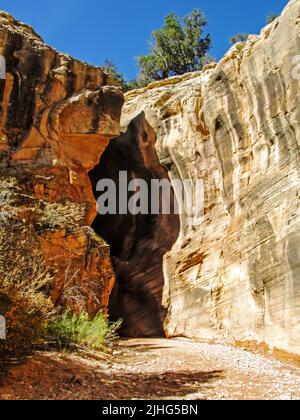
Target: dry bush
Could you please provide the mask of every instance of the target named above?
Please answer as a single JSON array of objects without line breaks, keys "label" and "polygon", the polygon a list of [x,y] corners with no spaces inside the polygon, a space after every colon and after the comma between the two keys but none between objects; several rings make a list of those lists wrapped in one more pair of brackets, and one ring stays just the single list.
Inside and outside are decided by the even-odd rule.
[{"label": "dry bush", "polygon": [[[86,280],[81,273],[70,264],[66,266],[65,274],[64,289],[59,303],[66,303],[75,309],[76,315],[72,315],[68,312],[61,314],[61,309],[55,309],[50,295],[55,273],[46,266],[40,253],[36,229],[44,229],[71,228],[79,224],[84,218],[86,209],[84,204],[80,205],[68,202],[64,203],[46,203],[40,200],[36,202],[33,197],[22,194],[16,178],[0,177],[0,315],[5,316],[7,332],[6,340],[0,340],[0,357],[25,355],[37,344],[41,344],[45,340],[59,339],[94,348],[99,348],[108,340],[113,340],[120,323],[111,324],[105,315],[101,313],[91,320],[86,312],[86,303],[91,297],[93,289],[97,289],[99,285]],[[24,213],[32,211],[35,216],[32,224],[22,221]],[[92,298],[99,304],[99,298],[95,292]],[[101,241],[95,234],[94,240]],[[49,337],[49,331],[53,336]]]},{"label": "dry bush", "polygon": [[50,203],[39,200],[39,207],[37,211],[37,225],[44,229],[52,230],[64,228],[73,228],[81,224],[85,217],[86,211],[86,205],[84,204],[73,203],[68,201],[64,203]]},{"label": "dry bush", "polygon": [[71,308],[73,312],[79,314],[80,312],[88,310],[88,302],[93,302],[93,306],[99,307],[101,303],[101,297],[99,293],[99,279],[92,280],[88,277],[87,273],[82,273],[80,270],[73,266],[72,262],[67,262],[64,269],[64,277],[63,286],[60,297],[58,303],[65,307],[67,306]]},{"label": "dry bush", "polygon": [[7,333],[6,340],[0,340],[0,353],[2,356],[23,354],[30,351],[33,345],[39,343],[44,336],[49,321],[54,311],[53,305],[49,293],[53,278],[52,274],[49,269],[45,266],[42,258],[38,251],[38,247],[34,240],[34,234],[30,231],[30,227],[24,225],[23,223],[12,218],[6,219],[5,223],[2,223],[0,227],[0,294],[5,297],[10,304],[4,315],[6,319]]}]

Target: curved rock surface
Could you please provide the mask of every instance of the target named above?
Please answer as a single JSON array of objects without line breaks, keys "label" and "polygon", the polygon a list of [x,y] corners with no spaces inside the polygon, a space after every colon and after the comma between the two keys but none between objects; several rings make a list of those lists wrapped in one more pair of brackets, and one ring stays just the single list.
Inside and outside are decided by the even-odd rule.
[{"label": "curved rock surface", "polygon": [[93,169],[111,139],[119,135],[120,114],[124,99],[117,82],[97,68],[59,53],[47,45],[29,26],[15,20],[11,15],[0,12],[0,54],[6,59],[6,79],[0,81],[0,171],[2,177],[12,177],[17,180],[19,189],[22,193],[18,197],[25,224],[34,227],[34,235],[39,241],[41,251],[47,263],[55,268],[56,273],[53,294],[54,300],[75,306],[80,301],[92,312],[107,308],[109,295],[114,282],[114,275],[109,256],[109,247],[89,229],[96,215],[96,207],[88,172]]},{"label": "curved rock surface", "polygon": [[[300,182],[299,163],[300,111],[299,103],[300,85],[295,56],[299,54],[300,0],[292,0],[278,19],[264,29],[259,36],[251,36],[246,44],[236,44],[217,65],[211,65],[202,72],[173,78],[151,85],[145,89],[127,93],[122,126],[127,127],[128,123],[142,111],[157,135],[156,150],[162,164],[168,168],[171,180],[179,179],[204,180],[204,216],[191,225],[182,211],[180,236],[171,252],[165,256],[164,267],[165,277],[164,304],[168,311],[165,329],[168,336],[182,336],[206,338],[226,338],[236,342],[259,342],[300,354],[300,218],[299,206]],[[192,194],[192,202],[197,198]]]},{"label": "curved rock surface", "polygon": [[[291,0],[279,19],[264,29],[259,36],[251,36],[246,44],[236,44],[219,63],[210,65],[202,72],[169,79],[127,94],[122,119],[123,133],[120,137],[120,120],[123,96],[115,81],[96,68],[59,53],[45,44],[30,27],[15,20],[8,14],[0,12],[0,54],[6,58],[6,79],[0,81],[0,185],[12,185],[17,194],[18,214],[33,236],[31,244],[38,244],[46,262],[55,268],[54,300],[75,306],[82,301],[91,313],[107,307],[115,278],[107,245],[90,229],[91,224],[110,243],[117,280],[111,300],[112,313],[125,319],[124,332],[133,336],[160,335],[164,330],[169,337],[182,336],[212,339],[225,338],[235,342],[262,343],[300,354],[300,221],[299,202],[300,184],[299,161],[300,117],[299,97],[300,87],[299,54],[300,0]],[[149,182],[154,178],[171,179],[178,201],[181,205],[180,224],[176,216],[96,218],[95,185],[99,178],[115,178],[120,170],[128,170],[131,179],[139,177]],[[192,208],[198,205],[197,182],[204,186],[204,199],[193,220],[184,212],[176,183],[177,179],[193,181],[194,189],[187,191]]]}]

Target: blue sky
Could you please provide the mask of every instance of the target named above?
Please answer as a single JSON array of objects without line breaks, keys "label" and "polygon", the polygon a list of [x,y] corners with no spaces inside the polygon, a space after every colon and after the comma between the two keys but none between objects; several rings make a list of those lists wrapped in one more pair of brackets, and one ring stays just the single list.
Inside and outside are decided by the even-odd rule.
[{"label": "blue sky", "polygon": [[230,46],[228,41],[231,36],[239,32],[258,33],[265,24],[267,15],[272,12],[279,14],[288,2],[288,0],[161,0],[127,0],[11,0],[0,0],[0,9],[7,11],[19,19],[33,26],[46,42],[59,50],[70,54],[75,57],[96,65],[101,65],[106,58],[113,60],[128,79],[135,77],[137,70],[134,57],[147,52],[147,41],[150,37],[152,30],[162,26],[164,16],[171,12],[175,12],[181,16],[185,15],[194,8],[199,8],[204,11],[209,21],[208,30],[212,36],[213,46],[210,54],[219,60]]}]

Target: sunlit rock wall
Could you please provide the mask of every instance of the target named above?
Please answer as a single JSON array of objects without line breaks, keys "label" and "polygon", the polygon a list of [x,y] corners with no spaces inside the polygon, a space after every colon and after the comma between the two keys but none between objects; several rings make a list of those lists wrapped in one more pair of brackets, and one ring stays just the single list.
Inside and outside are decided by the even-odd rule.
[{"label": "sunlit rock wall", "polygon": [[[147,88],[127,94],[122,123],[124,130],[131,119],[142,111],[157,135],[156,149],[162,165],[167,168],[171,179],[192,179],[195,185],[198,178],[204,181],[203,219],[192,223],[181,213],[181,229],[178,240],[169,254],[165,255],[164,270],[165,282],[163,302],[169,312],[164,326],[168,336],[184,336],[202,338],[224,338],[237,342],[243,341],[263,343],[300,354],[300,214],[299,210],[300,178],[299,168],[300,116],[300,83],[296,57],[300,52],[300,0],[293,0],[288,4],[281,17],[265,28],[259,36],[251,36],[247,43],[235,45],[217,65],[211,65],[202,72],[171,79],[151,85]],[[192,193],[191,200],[196,200]]]}]

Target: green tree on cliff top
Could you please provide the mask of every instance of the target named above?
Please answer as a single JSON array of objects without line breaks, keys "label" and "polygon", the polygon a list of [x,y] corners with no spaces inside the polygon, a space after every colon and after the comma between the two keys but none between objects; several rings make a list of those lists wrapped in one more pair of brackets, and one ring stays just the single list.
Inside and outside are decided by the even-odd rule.
[{"label": "green tree on cliff top", "polygon": [[210,35],[203,36],[204,27],[207,25],[207,20],[200,10],[196,9],[182,19],[173,13],[166,16],[164,26],[160,29],[153,32],[150,46],[151,54],[140,56],[138,60],[141,70],[141,76],[149,81],[154,80],[160,80],[175,75],[181,75],[185,73],[202,69],[206,61],[207,54],[211,46],[211,39]]}]

